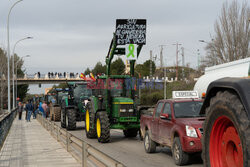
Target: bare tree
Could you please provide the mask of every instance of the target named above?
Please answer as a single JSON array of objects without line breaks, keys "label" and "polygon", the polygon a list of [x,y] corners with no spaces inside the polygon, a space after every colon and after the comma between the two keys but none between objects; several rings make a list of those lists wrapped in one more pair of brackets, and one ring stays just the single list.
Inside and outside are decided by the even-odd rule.
[{"label": "bare tree", "polygon": [[215,65],[249,57],[250,57],[249,43],[250,39],[250,30],[249,26],[250,12],[250,8],[246,1],[241,5],[235,0],[230,4],[229,6],[227,2],[224,3],[221,11],[221,15],[218,20],[217,19],[214,26],[215,34],[212,38],[212,41],[207,44],[206,48],[207,54],[206,59],[202,62],[208,66]]}]

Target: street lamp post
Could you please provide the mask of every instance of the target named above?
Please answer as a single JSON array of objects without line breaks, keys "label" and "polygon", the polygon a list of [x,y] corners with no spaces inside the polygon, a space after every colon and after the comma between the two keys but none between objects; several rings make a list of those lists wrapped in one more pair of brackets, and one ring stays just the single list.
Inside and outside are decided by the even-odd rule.
[{"label": "street lamp post", "polygon": [[[207,43],[206,44],[211,46],[213,50],[211,51],[216,52],[216,50],[215,45],[204,40],[199,40],[199,42],[203,43]],[[213,65],[216,65],[218,63],[214,62],[216,60],[214,60],[213,59]],[[214,40],[215,39],[212,39],[212,43]]]},{"label": "street lamp post", "polygon": [[16,63],[16,100],[17,98],[17,91],[18,93],[17,84],[17,66],[20,61],[27,57],[30,57],[30,55],[25,55],[27,56],[22,56]]},{"label": "street lamp post", "polygon": [[12,76],[13,80],[13,83],[12,81],[13,87],[13,94],[12,92],[13,96],[13,105],[12,107],[14,110],[15,106],[15,88],[14,79],[15,81],[14,74],[14,70],[15,72],[14,68],[15,66],[14,61],[15,55],[14,57],[15,53],[15,48],[18,43],[24,40],[31,39],[33,38],[31,37],[25,37],[27,38],[23,38],[17,41],[14,46],[13,48],[13,52],[11,53],[13,53],[12,64],[12,74],[13,78]]},{"label": "street lamp post", "polygon": [[8,112],[10,112],[10,106],[11,108],[10,101],[10,61],[9,63],[10,59],[10,49],[9,34],[9,18],[12,10],[16,4],[24,0],[19,0],[13,4],[10,9],[8,14],[7,21],[7,46],[8,44],[7,49],[8,47],[7,52],[8,61],[7,59],[8,63],[7,61],[8,69]]}]

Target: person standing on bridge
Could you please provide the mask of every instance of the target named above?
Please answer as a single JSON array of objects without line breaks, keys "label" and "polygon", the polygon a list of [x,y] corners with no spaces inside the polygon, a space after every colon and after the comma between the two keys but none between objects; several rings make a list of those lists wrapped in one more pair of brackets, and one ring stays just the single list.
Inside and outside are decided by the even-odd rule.
[{"label": "person standing on bridge", "polygon": [[27,120],[27,122],[30,122],[30,118],[33,111],[33,107],[32,100],[29,100],[28,104],[26,104],[26,111],[28,111]]}]

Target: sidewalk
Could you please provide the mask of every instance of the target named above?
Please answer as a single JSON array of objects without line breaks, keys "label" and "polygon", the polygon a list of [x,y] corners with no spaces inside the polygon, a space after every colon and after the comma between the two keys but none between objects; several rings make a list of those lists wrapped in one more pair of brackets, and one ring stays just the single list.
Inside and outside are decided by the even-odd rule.
[{"label": "sidewalk", "polygon": [[[17,117],[15,119],[2,149],[0,152],[0,167],[60,167],[79,167],[82,165],[76,161],[63,147],[60,143],[59,143],[39,124],[37,120],[31,118],[31,122],[26,122],[23,118],[20,122]],[[24,112],[23,115],[24,118]]]}]

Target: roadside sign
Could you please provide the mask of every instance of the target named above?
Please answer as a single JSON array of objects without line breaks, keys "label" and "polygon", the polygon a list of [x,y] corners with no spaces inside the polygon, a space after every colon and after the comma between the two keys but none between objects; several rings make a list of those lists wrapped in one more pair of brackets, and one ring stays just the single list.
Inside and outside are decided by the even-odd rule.
[{"label": "roadside sign", "polygon": [[126,50],[126,59],[129,60],[136,60],[137,58],[137,45],[135,44],[128,44],[128,46],[127,44],[125,48]]},{"label": "roadside sign", "polygon": [[141,45],[145,45],[146,43],[146,19],[117,19],[116,22],[116,33],[115,31],[116,39],[116,44],[119,45],[134,44]]},{"label": "roadside sign", "polygon": [[173,91],[172,93],[172,97],[175,98],[199,98],[198,93],[197,91]]}]

